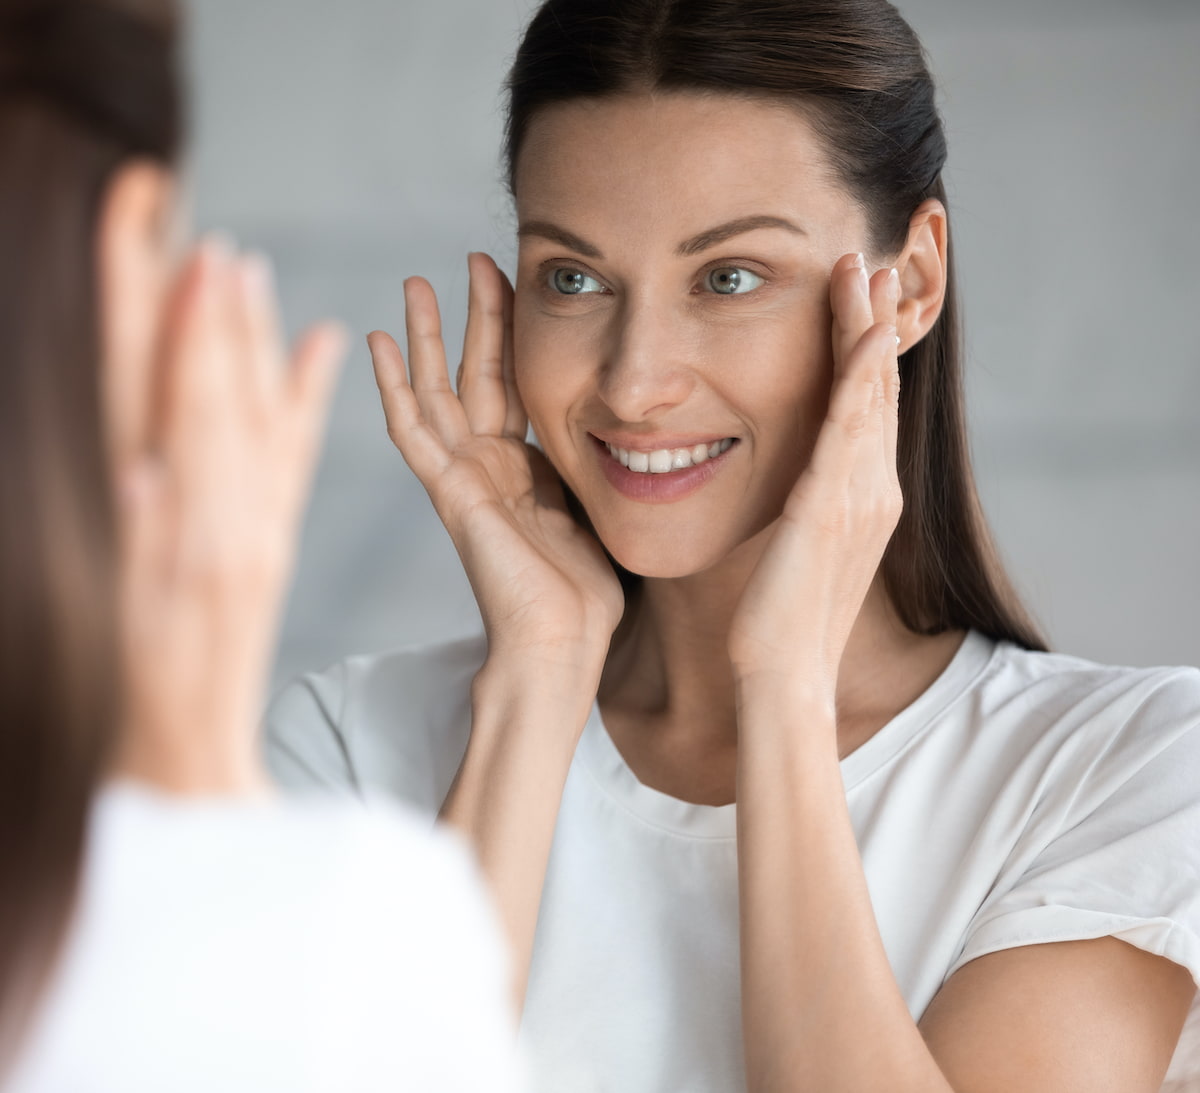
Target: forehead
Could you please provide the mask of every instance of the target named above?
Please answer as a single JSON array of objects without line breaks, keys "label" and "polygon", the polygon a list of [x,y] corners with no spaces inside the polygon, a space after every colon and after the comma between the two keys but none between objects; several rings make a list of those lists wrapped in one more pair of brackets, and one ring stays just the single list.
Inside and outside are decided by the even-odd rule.
[{"label": "forehead", "polygon": [[787,103],[715,93],[651,92],[573,101],[543,108],[531,119],[517,165],[515,188],[520,221],[544,220],[592,237],[644,237],[665,233],[682,238],[716,223],[768,213],[795,219],[811,234],[843,235],[862,223],[855,202],[836,179],[822,138],[797,108]]}]

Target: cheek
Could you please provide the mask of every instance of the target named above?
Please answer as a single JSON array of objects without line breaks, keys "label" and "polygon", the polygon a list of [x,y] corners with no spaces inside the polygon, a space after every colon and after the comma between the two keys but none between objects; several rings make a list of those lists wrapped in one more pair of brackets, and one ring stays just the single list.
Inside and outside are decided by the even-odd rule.
[{"label": "cheek", "polygon": [[792,300],[785,314],[760,317],[722,333],[721,337],[710,342],[710,358],[715,363],[714,374],[724,374],[723,394],[748,421],[761,447],[791,446],[798,430],[805,433],[821,420],[827,405],[832,373],[832,353],[829,308],[821,299]]},{"label": "cheek", "polygon": [[557,322],[522,304],[519,296],[514,313],[513,345],[515,382],[524,408],[535,432],[545,448],[553,447],[555,433],[565,424],[568,407],[575,402],[587,364],[570,323]]}]

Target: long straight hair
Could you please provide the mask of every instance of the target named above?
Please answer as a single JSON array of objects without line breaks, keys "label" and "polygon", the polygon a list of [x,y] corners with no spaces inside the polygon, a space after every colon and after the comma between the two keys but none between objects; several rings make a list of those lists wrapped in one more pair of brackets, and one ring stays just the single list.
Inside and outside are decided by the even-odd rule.
[{"label": "long straight hair", "polygon": [[134,156],[172,163],[180,138],[174,19],[166,0],[114,3],[97,0],[0,0],[0,390],[0,1071],[10,1063],[70,921],[78,886],[90,802],[108,759],[120,712],[116,609],[116,540],[102,413],[95,249],[98,218],[107,184],[120,166]]},{"label": "long straight hair", "polygon": [[[947,203],[942,177],[947,145],[922,47],[911,28],[887,0],[546,0],[532,17],[509,73],[505,153],[509,185],[515,194],[518,158],[531,122],[539,110],[556,103],[651,90],[717,93],[789,103],[817,130],[840,180],[867,213],[873,253],[892,256],[903,248],[911,216],[927,198]],[[926,337],[902,356],[898,467],[905,507],[881,566],[892,603],[907,628],[926,635],[967,628],[1035,650],[1047,646],[999,563],[980,506],[971,468],[964,413],[960,311],[951,247],[946,297],[940,316]],[[637,579],[622,573],[627,588]]]}]

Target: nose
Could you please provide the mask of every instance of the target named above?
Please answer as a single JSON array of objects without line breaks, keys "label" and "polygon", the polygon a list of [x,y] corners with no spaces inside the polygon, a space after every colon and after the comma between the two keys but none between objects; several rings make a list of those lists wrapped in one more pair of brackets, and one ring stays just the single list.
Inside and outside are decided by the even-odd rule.
[{"label": "nose", "polygon": [[619,310],[610,345],[601,369],[599,395],[619,420],[631,423],[651,420],[683,402],[694,388],[694,374],[680,356],[686,344],[686,335],[673,320],[667,309],[655,306],[649,301],[627,301]]}]

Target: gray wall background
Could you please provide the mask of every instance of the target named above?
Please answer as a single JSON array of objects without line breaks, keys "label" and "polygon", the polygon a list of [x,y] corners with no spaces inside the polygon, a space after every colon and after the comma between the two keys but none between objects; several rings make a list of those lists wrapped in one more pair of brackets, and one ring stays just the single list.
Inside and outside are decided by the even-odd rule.
[{"label": "gray wall background", "polygon": [[[969,400],[980,489],[1003,557],[1057,648],[1101,660],[1131,664],[1200,663],[1200,217],[1200,0],[901,0],[932,56],[951,142],[949,181],[969,340]],[[483,248],[512,268],[512,215],[499,175],[500,85],[531,0],[191,0],[191,65],[195,83],[192,172],[198,226],[224,227],[275,257],[290,327],[335,314],[359,335],[341,383],[276,663],[275,684],[346,655],[468,632],[479,620],[456,557],[422,490],[386,438],[362,335],[374,327],[402,330],[401,282],[413,272],[430,277],[441,297],[453,357],[465,318],[465,254]]]}]

